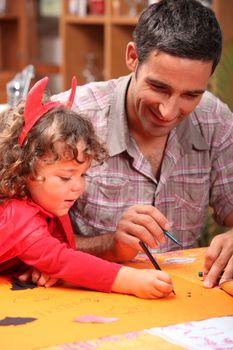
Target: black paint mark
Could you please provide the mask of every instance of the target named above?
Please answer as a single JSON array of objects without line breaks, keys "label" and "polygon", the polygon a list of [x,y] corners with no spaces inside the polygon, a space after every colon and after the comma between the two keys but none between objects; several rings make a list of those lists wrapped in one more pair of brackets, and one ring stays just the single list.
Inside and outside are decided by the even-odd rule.
[{"label": "black paint mark", "polygon": [[20,281],[17,277],[13,276],[12,275],[11,280],[12,285],[11,290],[17,290],[32,289],[37,287],[37,285],[35,283],[31,282],[26,282]]},{"label": "black paint mark", "polygon": [[17,325],[25,324],[33,321],[37,320],[37,318],[31,317],[5,317],[4,319],[0,320],[0,326]]}]

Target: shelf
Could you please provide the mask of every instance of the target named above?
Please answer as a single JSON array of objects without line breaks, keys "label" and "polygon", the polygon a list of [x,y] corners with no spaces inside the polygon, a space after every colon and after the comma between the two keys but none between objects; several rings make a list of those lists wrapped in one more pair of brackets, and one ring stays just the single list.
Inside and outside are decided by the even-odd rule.
[{"label": "shelf", "polygon": [[74,24],[82,24],[86,25],[91,24],[98,24],[103,25],[105,22],[105,17],[103,16],[94,16],[88,15],[84,17],[77,16],[73,15],[66,15],[64,19],[68,25],[69,23]]},{"label": "shelf", "polygon": [[55,64],[45,63],[39,62],[41,63],[36,63],[34,64],[35,70],[37,75],[41,75],[44,76],[50,74],[59,74],[60,72],[60,66]]},{"label": "shelf", "polygon": [[8,14],[3,14],[5,15],[0,15],[0,25],[1,23],[1,22],[14,21],[18,20],[18,17],[16,15]]},{"label": "shelf", "polygon": [[122,17],[118,16],[120,17],[113,16],[115,17],[112,17],[111,22],[114,25],[120,25],[131,26],[135,26],[137,23],[138,18],[136,17],[120,16]]},{"label": "shelf", "polygon": [[95,76],[95,80],[104,80],[128,73],[125,63],[125,50],[127,42],[131,40],[133,30],[137,22],[137,17],[131,17],[127,16],[127,8],[123,0],[119,1],[122,15],[115,15],[112,6],[113,2],[110,0],[105,0],[105,15],[88,15],[83,17],[72,15],[68,13],[67,1],[63,0],[62,5],[62,12],[60,25],[62,41],[62,64],[61,71],[63,79],[63,89],[69,88],[71,79],[74,74],[78,77],[78,83],[81,84],[88,82],[85,74],[87,71],[90,54],[92,55],[93,67],[90,76]]}]

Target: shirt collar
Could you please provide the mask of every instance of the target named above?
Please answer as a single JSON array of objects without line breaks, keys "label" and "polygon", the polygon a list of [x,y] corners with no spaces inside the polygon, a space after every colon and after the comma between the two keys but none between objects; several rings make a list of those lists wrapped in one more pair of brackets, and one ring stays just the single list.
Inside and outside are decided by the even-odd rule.
[{"label": "shirt collar", "polygon": [[122,152],[126,150],[129,138],[129,134],[126,115],[125,106],[125,102],[127,91],[131,78],[131,74],[119,79],[117,84],[115,93],[112,96],[110,103],[110,110],[108,130],[107,141],[108,150],[111,157]]},{"label": "shirt collar", "polygon": [[192,112],[176,129],[177,137],[181,146],[185,152],[186,153],[190,151],[194,148],[198,150],[207,150],[210,148],[209,147],[204,138],[198,129],[193,123],[191,116],[192,116]]}]

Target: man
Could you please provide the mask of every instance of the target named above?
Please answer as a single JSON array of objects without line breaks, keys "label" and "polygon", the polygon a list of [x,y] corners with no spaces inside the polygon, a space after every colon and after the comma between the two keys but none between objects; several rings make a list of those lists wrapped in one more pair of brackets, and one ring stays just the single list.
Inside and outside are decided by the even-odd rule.
[{"label": "man", "polygon": [[[162,229],[169,229],[185,248],[196,246],[204,225],[209,205],[213,208],[215,220],[222,225],[229,227],[228,231],[215,237],[208,248],[205,258],[204,273],[206,277],[203,286],[211,288],[216,284],[222,271],[225,271],[219,282],[233,278],[233,194],[233,116],[229,108],[206,90],[208,82],[220,59],[222,40],[220,28],[213,12],[195,0],[162,0],[145,9],[142,13],[133,35],[134,41],[128,43],[126,51],[126,63],[131,75],[106,82],[93,83],[79,87],[76,94],[74,108],[91,119],[99,136],[107,143],[110,157],[102,166],[94,166],[88,171],[86,193],[77,201],[70,213],[79,248],[112,260],[121,261],[134,257],[140,249],[139,238],[151,247],[165,251],[179,248],[170,240],[165,239]],[[61,99],[61,93],[57,98]]]}]

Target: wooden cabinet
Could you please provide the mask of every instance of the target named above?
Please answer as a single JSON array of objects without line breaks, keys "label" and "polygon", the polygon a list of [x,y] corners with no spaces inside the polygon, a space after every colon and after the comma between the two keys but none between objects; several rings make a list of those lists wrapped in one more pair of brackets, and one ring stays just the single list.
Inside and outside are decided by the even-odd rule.
[{"label": "wooden cabinet", "polygon": [[[63,89],[69,88],[71,79],[73,75],[77,76],[79,85],[87,81],[86,71],[88,70],[91,62],[91,68],[97,80],[104,79],[104,80],[120,76],[128,73],[125,63],[125,53],[126,45],[132,38],[132,33],[137,21],[137,16],[129,16],[128,10],[126,5],[127,1],[123,0],[104,0],[105,10],[103,15],[94,15],[88,14],[82,17],[75,15],[69,13],[69,0],[62,0],[62,11],[60,24],[62,45],[62,57],[61,70],[63,82]],[[233,11],[233,1],[216,0],[212,0],[212,6],[223,30],[224,42],[225,47],[233,37],[232,15]],[[219,79],[217,74],[212,85],[214,92],[218,94],[220,88],[217,88],[216,79]],[[138,13],[149,2],[145,0],[138,9]],[[233,97],[233,81],[231,87]]]},{"label": "wooden cabinet", "polygon": [[6,0],[6,8],[5,12],[0,14],[0,103],[7,103],[6,88],[6,83],[14,77],[16,73],[20,71],[29,64],[34,62],[36,54],[36,29],[35,16],[36,12],[35,5],[35,0]]},{"label": "wooden cabinet", "polygon": [[[133,3],[128,0],[104,0],[104,14],[88,14],[84,16],[79,16],[69,13],[70,0],[61,0],[60,33],[61,47],[61,64],[54,65],[43,61],[38,56],[38,39],[41,34],[38,30],[38,4],[40,0],[6,0],[6,10],[4,14],[0,14],[0,103],[6,103],[6,84],[18,72],[29,64],[34,64],[36,72],[36,79],[44,75],[61,73],[62,82],[58,89],[69,89],[72,76],[77,75],[79,85],[94,79],[99,80],[105,80],[129,73],[125,64],[125,52],[127,43],[131,40],[133,31],[138,19],[137,15],[130,14],[127,5]],[[233,28],[232,23],[233,1],[212,0],[212,5],[223,31],[224,47],[228,47],[233,40]],[[225,97],[222,86],[227,86],[227,92],[233,101],[233,68],[231,64],[226,75],[229,76],[227,85],[224,80],[222,85],[218,84],[221,80],[219,71],[214,77],[212,85],[213,91],[229,104]],[[42,35],[51,35],[51,27],[44,26],[44,22],[39,26],[44,28]],[[138,14],[147,5],[148,0],[141,1],[137,9]]]},{"label": "wooden cabinet", "polygon": [[[77,76],[79,85],[88,81],[87,70],[93,70],[93,74],[97,80],[105,80],[122,75],[128,72],[125,62],[125,53],[126,45],[132,38],[132,33],[137,21],[137,16],[129,16],[125,0],[105,0],[104,5],[104,15],[96,15],[88,14],[82,17],[75,15],[69,13],[68,0],[63,0],[62,5],[61,25],[62,55],[61,71],[63,80],[63,88],[66,89],[70,87],[70,82],[73,75]],[[147,2],[147,0],[137,7],[138,14]]]}]

